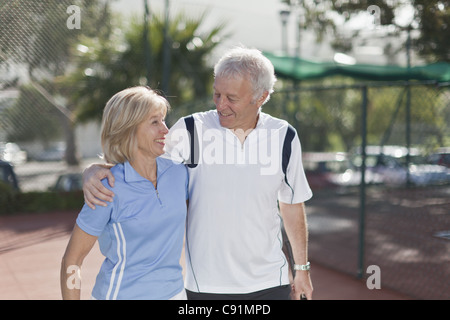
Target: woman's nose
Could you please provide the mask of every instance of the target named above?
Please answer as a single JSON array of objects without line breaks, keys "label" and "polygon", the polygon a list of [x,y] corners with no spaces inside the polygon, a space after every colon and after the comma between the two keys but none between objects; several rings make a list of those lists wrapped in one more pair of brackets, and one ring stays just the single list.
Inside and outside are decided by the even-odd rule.
[{"label": "woman's nose", "polygon": [[162,131],[165,135],[166,134],[170,131],[169,130],[166,124],[164,123],[163,122]]}]

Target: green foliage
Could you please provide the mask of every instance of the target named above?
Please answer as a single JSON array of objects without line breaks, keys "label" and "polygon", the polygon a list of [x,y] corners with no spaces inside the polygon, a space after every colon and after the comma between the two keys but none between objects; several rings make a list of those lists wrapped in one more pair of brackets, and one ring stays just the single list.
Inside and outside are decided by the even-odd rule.
[{"label": "green foliage", "polygon": [[443,61],[450,62],[450,44],[449,40],[450,36],[450,1],[432,0],[413,0],[414,7],[416,8],[416,16],[420,18],[419,24],[419,28],[421,32],[419,38],[413,41],[413,45],[418,51],[420,55],[426,58],[430,61]]},{"label": "green foliage", "polygon": [[[348,151],[361,143],[362,90],[357,81],[339,77],[333,77],[321,81],[309,82],[302,82],[300,89],[288,86],[288,81],[279,80],[278,86],[288,87],[276,90],[268,104],[263,107],[263,111],[286,120],[296,127],[302,143],[302,149],[306,151]],[[425,86],[412,82],[410,90],[411,97],[410,102],[411,115],[410,119],[412,144],[430,152],[436,148],[447,146],[450,138],[448,128],[450,116],[449,100],[450,94],[448,87]],[[389,83],[383,86],[368,84],[367,134],[369,144],[395,144],[404,145],[406,141],[406,122],[407,88],[404,84]]]},{"label": "green foliage", "polygon": [[11,188],[0,182],[0,214],[27,213],[41,212],[73,210],[80,210],[84,203],[83,193],[81,191],[73,192],[36,192],[18,193],[11,190]]},{"label": "green foliage", "polygon": [[14,209],[15,199],[16,193],[13,189],[12,187],[5,183],[0,181],[0,215],[1,213],[5,213],[12,212]]},{"label": "green foliage", "polygon": [[164,36],[165,20],[154,14],[148,24],[148,39],[143,38],[146,33],[145,24],[134,18],[129,26],[116,29],[107,37],[101,38],[82,37],[74,51],[76,70],[61,80],[62,84],[71,90],[69,98],[76,106],[76,116],[79,121],[86,121],[90,119],[101,119],[104,106],[111,96],[119,91],[131,86],[142,85],[148,85],[155,89],[162,90],[161,84],[165,76],[169,76],[168,88],[165,94],[174,109],[187,102],[202,98],[211,93],[213,72],[206,60],[218,44],[218,38],[221,34],[223,26],[218,26],[205,33],[200,32],[200,28],[204,20],[204,15],[197,19],[191,18],[183,14],[177,14],[168,23],[167,34],[169,67],[165,66]]},{"label": "green foliage", "polygon": [[370,6],[377,6],[380,10],[376,21],[382,26],[393,26],[392,37],[404,31],[406,26],[399,26],[396,22],[397,15],[410,4],[414,9],[414,16],[410,27],[419,31],[419,35],[412,41],[412,49],[429,62],[441,61],[450,62],[450,56],[450,16],[450,2],[439,0],[410,0],[406,1],[394,0],[361,0],[357,1],[346,0],[304,1],[280,0],[290,6],[300,3],[305,19],[299,27],[315,31],[317,41],[321,42],[326,34],[332,34],[333,41],[332,46],[337,50],[344,52],[351,51],[353,38],[358,38],[358,30],[348,37],[339,32],[339,26],[332,17],[338,14],[344,21],[348,21],[362,12],[366,12]]}]

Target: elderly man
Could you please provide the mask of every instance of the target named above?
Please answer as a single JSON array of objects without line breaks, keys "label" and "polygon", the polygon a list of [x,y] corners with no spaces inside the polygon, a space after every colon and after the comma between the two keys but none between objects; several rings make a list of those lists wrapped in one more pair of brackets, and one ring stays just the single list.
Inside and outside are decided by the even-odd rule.
[{"label": "elderly man", "polygon": [[[186,235],[186,277],[185,284],[189,299],[290,299],[299,299],[304,294],[308,300],[312,298],[312,290],[307,253],[308,239],[304,202],[311,198],[312,194],[305,176],[301,159],[301,145],[297,134],[287,122],[263,113],[260,107],[269,100],[276,80],[273,65],[257,49],[235,48],[226,53],[215,66],[214,99],[216,110],[198,113],[179,120],[171,129],[166,142],[166,156],[187,163],[189,174],[189,204]],[[100,180],[106,177],[111,184],[115,182],[107,169],[94,166],[85,171],[84,191],[86,203],[91,206],[100,205],[114,196],[100,184]],[[294,262],[295,278],[290,286],[288,261],[282,250],[283,243],[281,229],[282,221],[291,244]],[[283,153],[287,148],[291,152],[287,160]],[[285,140],[290,127],[291,140]]]}]

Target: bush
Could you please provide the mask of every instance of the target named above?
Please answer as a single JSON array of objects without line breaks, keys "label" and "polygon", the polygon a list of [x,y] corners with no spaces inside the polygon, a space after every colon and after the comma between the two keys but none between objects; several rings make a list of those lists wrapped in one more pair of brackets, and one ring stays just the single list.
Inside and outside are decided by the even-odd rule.
[{"label": "bush", "polygon": [[13,211],[14,207],[15,199],[15,197],[17,193],[11,186],[5,183],[0,181],[0,213]]},{"label": "bush", "polygon": [[0,184],[0,214],[24,213],[43,212],[62,210],[80,210],[84,203],[83,195],[82,191],[66,192],[32,192],[22,193],[14,192],[10,187]]}]

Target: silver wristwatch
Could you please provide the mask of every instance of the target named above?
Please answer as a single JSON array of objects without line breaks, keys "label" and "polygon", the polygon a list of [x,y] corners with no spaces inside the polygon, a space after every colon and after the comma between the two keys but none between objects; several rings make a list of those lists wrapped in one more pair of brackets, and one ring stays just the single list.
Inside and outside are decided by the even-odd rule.
[{"label": "silver wristwatch", "polygon": [[309,271],[310,269],[310,262],[306,262],[308,263],[304,265],[300,265],[294,264],[294,270],[299,271]]}]

